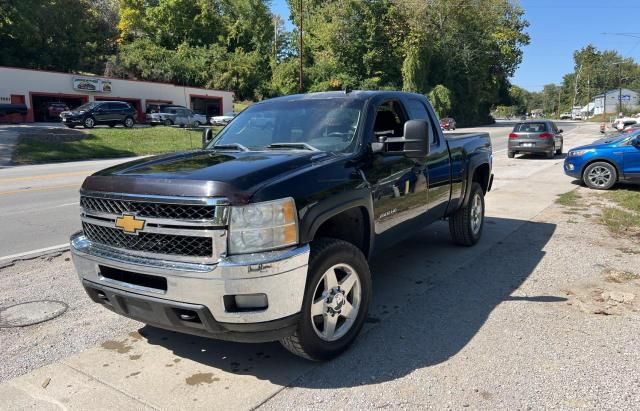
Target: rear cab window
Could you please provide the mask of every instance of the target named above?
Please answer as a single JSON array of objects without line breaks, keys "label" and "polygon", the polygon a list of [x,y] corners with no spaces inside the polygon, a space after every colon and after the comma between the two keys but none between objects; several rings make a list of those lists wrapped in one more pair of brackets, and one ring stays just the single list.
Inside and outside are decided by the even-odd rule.
[{"label": "rear cab window", "polygon": [[533,122],[529,123],[520,123],[515,126],[513,131],[516,132],[541,133],[540,132],[548,131],[546,123],[540,122]]}]

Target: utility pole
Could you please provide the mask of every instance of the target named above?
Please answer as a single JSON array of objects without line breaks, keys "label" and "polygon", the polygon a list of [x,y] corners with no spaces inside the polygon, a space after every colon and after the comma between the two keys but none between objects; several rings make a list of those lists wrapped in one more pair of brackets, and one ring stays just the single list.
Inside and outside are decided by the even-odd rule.
[{"label": "utility pole", "polygon": [[622,64],[620,63],[618,64],[619,70],[619,113],[623,113],[622,102]]},{"label": "utility pole", "polygon": [[304,90],[303,83],[304,85],[303,76],[303,50],[304,46],[303,41],[303,0],[300,0],[299,8],[300,12],[299,38],[300,49],[299,52],[300,63],[299,74],[299,91],[301,94]]},{"label": "utility pole", "polygon": [[[587,116],[585,117],[589,117],[590,109],[589,110],[590,100],[590,70],[588,74],[587,85]],[[585,118],[584,120],[586,120]]]},{"label": "utility pole", "polygon": [[557,113],[556,115],[559,119],[560,115],[560,103],[561,93],[561,89],[559,86],[558,91],[558,102]]}]

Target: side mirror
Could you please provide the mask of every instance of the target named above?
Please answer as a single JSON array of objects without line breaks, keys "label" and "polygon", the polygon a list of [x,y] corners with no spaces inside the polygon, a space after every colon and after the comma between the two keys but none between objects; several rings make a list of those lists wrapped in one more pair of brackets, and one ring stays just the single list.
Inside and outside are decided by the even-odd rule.
[{"label": "side mirror", "polygon": [[429,154],[431,136],[429,124],[426,120],[410,120],[404,123],[404,137],[389,137],[380,142],[371,144],[373,152],[382,152],[389,155],[403,155],[409,158],[423,158]]},{"label": "side mirror", "polygon": [[558,132],[559,133],[563,133],[563,129],[559,129]]},{"label": "side mirror", "polygon": [[203,129],[202,136],[202,147],[204,148],[213,140],[214,136],[213,130],[208,127]]},{"label": "side mirror", "polygon": [[640,136],[636,136],[631,142],[632,145],[636,147],[640,148]]}]

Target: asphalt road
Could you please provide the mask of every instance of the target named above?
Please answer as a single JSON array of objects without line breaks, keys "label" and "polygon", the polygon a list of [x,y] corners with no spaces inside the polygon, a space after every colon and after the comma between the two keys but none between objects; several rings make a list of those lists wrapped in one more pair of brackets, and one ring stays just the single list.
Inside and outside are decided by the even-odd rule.
[{"label": "asphalt road", "polygon": [[[61,246],[67,243],[69,235],[80,229],[78,198],[78,190],[84,178],[95,171],[126,161],[127,159],[92,161],[4,168],[0,169],[0,224],[2,234],[0,238],[0,261],[8,257]],[[506,150],[509,133],[513,126],[514,122],[499,122],[494,125],[485,127],[457,129],[455,133],[476,132],[490,132],[495,154]],[[578,123],[570,122],[559,122],[560,127],[567,133],[574,129]]]}]

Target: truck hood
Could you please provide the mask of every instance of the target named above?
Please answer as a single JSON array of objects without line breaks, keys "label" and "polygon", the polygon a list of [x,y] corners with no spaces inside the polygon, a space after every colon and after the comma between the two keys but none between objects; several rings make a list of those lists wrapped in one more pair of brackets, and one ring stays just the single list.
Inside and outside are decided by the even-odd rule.
[{"label": "truck hood", "polygon": [[197,151],[152,157],[125,163],[98,172],[86,179],[82,186],[82,190],[147,195],[213,197],[226,197],[234,203],[246,203],[255,192],[269,181],[284,174],[310,167],[316,162],[325,161],[333,157],[326,153],[295,151],[277,151],[243,152],[201,150]]}]

